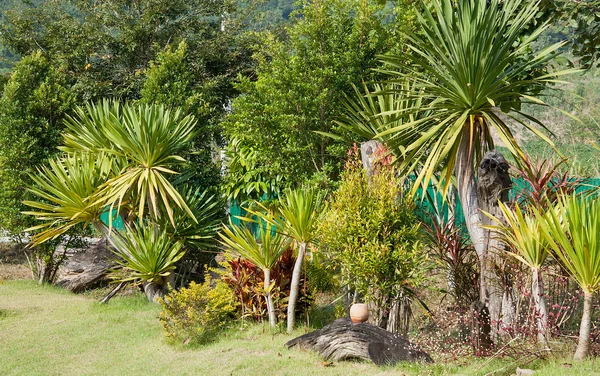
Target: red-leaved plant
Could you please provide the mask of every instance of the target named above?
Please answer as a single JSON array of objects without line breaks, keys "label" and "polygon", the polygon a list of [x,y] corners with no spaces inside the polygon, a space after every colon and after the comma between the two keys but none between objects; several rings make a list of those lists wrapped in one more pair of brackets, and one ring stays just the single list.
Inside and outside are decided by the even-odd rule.
[{"label": "red-leaved plant", "polygon": [[[260,321],[268,317],[267,306],[264,296],[263,271],[247,259],[237,258],[222,263],[225,269],[222,275],[223,281],[229,285],[240,304],[241,316]],[[285,319],[291,282],[291,277],[295,261],[292,249],[289,247],[271,270],[271,295],[273,299],[275,310],[280,320]],[[300,282],[300,295],[297,305],[296,314],[304,314],[311,305],[313,299],[305,287],[305,280],[303,277]]]}]

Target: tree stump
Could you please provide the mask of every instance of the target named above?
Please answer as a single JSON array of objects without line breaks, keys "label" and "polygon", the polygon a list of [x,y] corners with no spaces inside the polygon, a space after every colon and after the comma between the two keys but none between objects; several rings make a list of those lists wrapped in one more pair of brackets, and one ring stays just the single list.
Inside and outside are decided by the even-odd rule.
[{"label": "tree stump", "polygon": [[323,328],[288,341],[285,345],[288,348],[296,347],[310,349],[317,352],[327,360],[337,361],[341,360],[358,359],[371,360],[378,365],[392,365],[400,361],[417,362],[433,362],[431,357],[417,346],[397,334],[391,333],[377,326],[367,323],[361,323],[353,324],[349,318],[341,318]]}]

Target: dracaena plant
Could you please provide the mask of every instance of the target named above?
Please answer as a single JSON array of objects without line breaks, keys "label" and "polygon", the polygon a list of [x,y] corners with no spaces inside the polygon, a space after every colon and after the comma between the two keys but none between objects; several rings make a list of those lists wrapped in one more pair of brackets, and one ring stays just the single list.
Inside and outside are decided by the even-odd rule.
[{"label": "dracaena plant", "polygon": [[[548,312],[546,303],[543,278],[541,269],[549,254],[549,246],[542,232],[543,222],[517,206],[513,209],[500,202],[499,206],[503,217],[499,218],[489,215],[497,225],[491,227],[509,246],[509,254],[531,269],[531,293],[536,310],[535,315],[537,319],[538,340],[543,346],[548,346]],[[539,210],[538,206],[533,210]]]},{"label": "dracaena plant", "polygon": [[247,259],[263,270],[264,280],[263,287],[269,315],[269,321],[271,328],[276,325],[276,317],[272,297],[270,292],[271,286],[271,269],[280,258],[285,251],[289,244],[289,239],[276,230],[275,226],[268,222],[259,224],[258,240],[247,227],[243,226],[234,225],[230,218],[229,226],[223,225],[222,230],[219,234],[222,246],[228,251]]},{"label": "dracaena plant", "polygon": [[47,166],[40,167],[37,174],[32,176],[34,185],[28,189],[39,200],[23,202],[28,206],[34,209],[23,213],[34,217],[44,222],[27,230],[35,232],[31,240],[31,245],[36,246],[47,241],[55,239],[79,224],[93,224],[99,231],[105,227],[100,220],[100,216],[105,209],[101,203],[92,203],[90,198],[96,194],[99,188],[110,175],[112,168],[112,162],[103,154],[93,155],[89,153],[76,153],[51,160]]},{"label": "dracaena plant", "polygon": [[271,209],[260,203],[256,204],[262,211],[248,210],[262,220],[275,226],[280,231],[295,242],[298,248],[296,261],[293,269],[287,312],[287,329],[288,333],[293,330],[295,323],[296,304],[299,294],[301,273],[307,247],[317,236],[317,227],[325,208],[324,194],[315,188],[301,188],[293,190],[289,188],[281,195]]},{"label": "dracaena plant", "polygon": [[573,194],[569,196],[561,196],[556,205],[551,205],[545,212],[537,208],[534,212],[537,219],[541,225],[541,232],[551,251],[581,288],[584,294],[584,302],[577,349],[574,355],[574,360],[583,360],[589,353],[593,294],[600,290],[600,199],[596,197],[584,197]]},{"label": "dracaena plant", "polygon": [[[43,168],[33,178],[36,185],[30,189],[39,199],[25,203],[37,210],[27,212],[43,223],[31,229],[38,232],[34,235],[32,244],[36,245],[55,238],[77,225],[91,223],[104,234],[116,249],[120,260],[124,260],[124,253],[118,253],[125,239],[145,242],[136,226],[149,226],[148,231],[168,235],[175,243],[207,248],[215,246],[208,238],[216,232],[219,201],[197,191],[185,191],[184,187],[187,165],[184,157],[190,150],[196,122],[192,116],[184,116],[179,110],[170,110],[160,105],[135,104],[106,101],[77,108],[74,115],[67,118],[63,150],[65,155]],[[99,218],[104,211],[120,214],[128,231],[124,234],[114,231],[110,219],[107,227]],[[139,281],[146,269],[135,270],[136,263],[129,263],[126,269],[132,272],[122,279]],[[171,271],[179,256],[163,259],[170,264],[163,267]],[[150,250],[141,243],[137,250]],[[164,290],[168,284],[155,282]]]},{"label": "dracaena plant", "polygon": [[122,161],[123,168],[103,184],[93,201],[114,207],[119,207],[125,202],[132,202],[133,214],[142,219],[146,211],[150,211],[152,216],[160,216],[159,210],[160,204],[173,223],[173,205],[184,209],[191,218],[195,219],[193,214],[171,181],[178,174],[184,159],[182,155],[191,145],[194,135],[195,121],[193,117],[184,115],[178,110],[173,111],[159,105],[144,105],[122,104],[105,100],[96,105],[88,104],[85,108],[77,107],[75,115],[67,118],[63,150],[67,152],[85,151],[94,153],[103,152],[112,157]]}]

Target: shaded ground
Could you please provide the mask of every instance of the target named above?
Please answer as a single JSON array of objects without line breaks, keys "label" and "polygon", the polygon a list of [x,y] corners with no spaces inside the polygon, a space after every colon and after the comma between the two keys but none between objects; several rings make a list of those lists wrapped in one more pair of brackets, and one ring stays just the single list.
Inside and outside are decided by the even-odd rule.
[{"label": "shaded ground", "polygon": [[5,242],[0,242],[0,280],[31,279],[31,274],[30,270],[27,266],[27,259],[21,247],[17,247],[13,243]]}]

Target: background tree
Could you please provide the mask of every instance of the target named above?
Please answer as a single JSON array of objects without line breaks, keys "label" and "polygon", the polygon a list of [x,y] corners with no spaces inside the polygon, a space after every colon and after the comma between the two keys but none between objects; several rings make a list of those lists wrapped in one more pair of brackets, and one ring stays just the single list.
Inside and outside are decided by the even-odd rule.
[{"label": "background tree", "polygon": [[[339,173],[348,142],[337,143],[328,138],[318,135],[315,131],[330,132],[335,126],[334,120],[345,93],[351,92],[353,83],[358,84],[373,77],[371,69],[378,65],[376,54],[387,52],[393,44],[389,31],[384,26],[385,14],[381,7],[370,1],[303,1],[294,15],[294,24],[286,29],[286,38],[279,39],[268,33],[262,37],[261,49],[256,51],[257,79],[242,78],[237,88],[244,93],[232,102],[233,112],[223,124],[224,132],[230,142],[227,152],[230,156],[227,189],[230,196],[235,192],[245,192],[248,184],[253,184],[252,178],[265,182],[265,186],[251,191],[252,197],[257,198],[268,192],[269,182],[276,181],[279,189],[296,186],[308,181],[329,184]],[[234,159],[234,155],[248,149],[249,160]],[[261,175],[247,175],[257,166]]]},{"label": "background tree", "polygon": [[0,102],[0,137],[2,144],[0,151],[0,227],[17,238],[21,237],[25,228],[33,224],[32,218],[20,214],[25,208],[21,202],[31,197],[25,188],[33,183],[29,176],[34,173],[37,166],[44,163],[58,152],[56,148],[62,139],[61,133],[64,127],[62,123],[66,113],[74,104],[74,97],[69,90],[64,73],[39,51],[24,57],[15,67],[4,89]]},{"label": "background tree", "polygon": [[25,56],[37,50],[42,50],[64,66],[77,97],[82,100],[96,100],[103,97],[138,98],[145,78],[143,72],[156,57],[169,44],[177,45],[185,38],[192,52],[197,71],[204,73],[196,78],[201,81],[214,79],[222,102],[233,90],[229,81],[244,69],[248,60],[242,39],[238,39],[242,25],[234,16],[224,19],[225,15],[235,15],[235,3],[228,0],[203,0],[183,1],[154,0],[139,2],[132,2],[125,0],[113,0],[98,2],[91,2],[72,0],[40,0],[16,4],[5,12],[0,25],[0,40],[12,53]]}]

